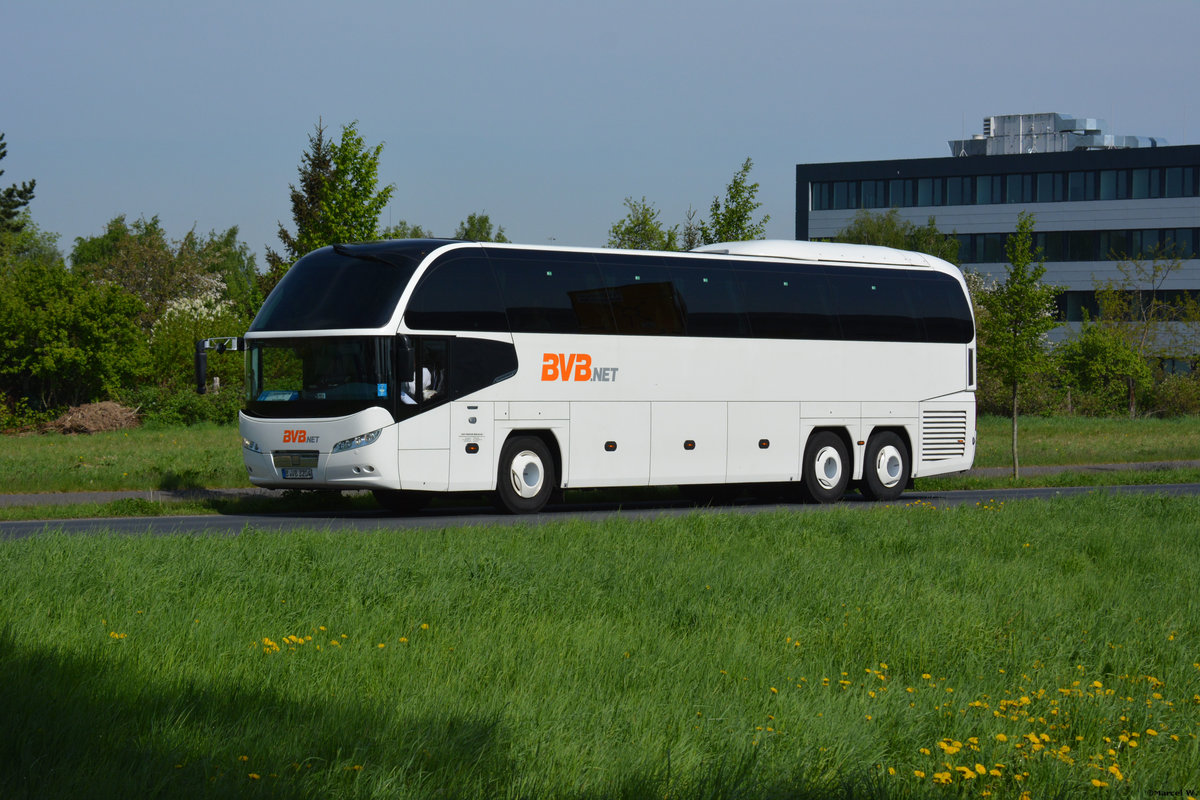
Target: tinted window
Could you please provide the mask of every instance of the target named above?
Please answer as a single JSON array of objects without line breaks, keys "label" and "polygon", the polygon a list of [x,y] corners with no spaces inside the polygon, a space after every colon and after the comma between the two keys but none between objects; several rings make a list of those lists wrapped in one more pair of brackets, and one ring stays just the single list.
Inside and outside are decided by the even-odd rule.
[{"label": "tinted window", "polygon": [[698,261],[688,264],[671,261],[671,271],[676,290],[679,294],[688,335],[695,336],[730,337],[743,337],[749,335],[749,325],[745,316],[740,287],[732,269],[718,261]]},{"label": "tinted window", "polygon": [[823,269],[803,267],[792,271],[743,270],[738,273],[752,333],[755,338],[839,339],[841,334],[837,319],[831,312],[829,292]]},{"label": "tinted window", "polygon": [[587,254],[497,249],[489,253],[512,331],[544,333],[613,333],[615,326],[606,291],[593,258]]},{"label": "tinted window", "polygon": [[909,297],[913,307],[913,314],[924,321],[926,340],[932,342],[969,343],[975,334],[969,304],[960,284],[950,276],[939,273],[921,274],[907,273],[909,284]]},{"label": "tinted window", "polygon": [[454,338],[452,342],[449,389],[451,399],[455,399],[515,375],[517,364],[515,348],[511,343],[465,338]]},{"label": "tinted window", "polygon": [[832,296],[838,313],[844,337],[851,340],[882,341],[924,341],[924,327],[920,319],[915,318],[907,282],[890,271],[846,268],[833,271],[829,277]]},{"label": "tinted window", "polygon": [[250,331],[318,330],[377,328],[389,323],[400,298],[421,259],[439,242],[408,242],[401,244],[338,245],[320,249],[301,258],[290,268],[269,296],[250,327]]},{"label": "tinted window", "polygon": [[617,333],[631,335],[679,335],[684,333],[684,319],[671,274],[658,256],[596,254],[596,260],[606,287]]},{"label": "tinted window", "polygon": [[452,251],[441,257],[425,275],[412,296],[405,313],[405,321],[411,329],[481,331],[508,331],[508,326],[505,311],[489,261],[477,248]]}]

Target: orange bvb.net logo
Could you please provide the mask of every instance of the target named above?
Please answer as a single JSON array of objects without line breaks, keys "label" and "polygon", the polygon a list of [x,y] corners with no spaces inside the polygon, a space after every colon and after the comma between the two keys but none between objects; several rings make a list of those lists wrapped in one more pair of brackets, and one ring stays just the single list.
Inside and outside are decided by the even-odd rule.
[{"label": "orange bvb.net logo", "polygon": [[593,367],[592,355],[584,353],[543,353],[541,381],[588,381],[611,382],[616,381],[617,367]]}]

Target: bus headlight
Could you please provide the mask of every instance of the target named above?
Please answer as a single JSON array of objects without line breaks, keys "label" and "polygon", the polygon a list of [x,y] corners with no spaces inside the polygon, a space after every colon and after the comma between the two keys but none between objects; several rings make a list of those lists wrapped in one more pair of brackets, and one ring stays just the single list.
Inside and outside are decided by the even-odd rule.
[{"label": "bus headlight", "polygon": [[376,441],[381,434],[382,428],[371,432],[341,441],[335,444],[330,452],[333,454],[343,452],[369,445]]},{"label": "bus headlight", "polygon": [[242,441],[244,449],[248,450],[255,453],[261,453],[262,451],[257,443],[242,436]]}]

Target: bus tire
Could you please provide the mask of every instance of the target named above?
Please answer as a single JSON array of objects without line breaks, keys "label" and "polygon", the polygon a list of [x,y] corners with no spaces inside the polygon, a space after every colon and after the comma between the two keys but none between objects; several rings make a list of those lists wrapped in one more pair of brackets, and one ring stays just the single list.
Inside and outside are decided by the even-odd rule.
[{"label": "bus tire", "polygon": [[404,514],[414,513],[424,508],[431,501],[431,494],[427,492],[421,492],[398,490],[375,489],[372,493],[377,503],[390,512]]},{"label": "bus tire", "polygon": [[907,486],[911,470],[911,463],[909,451],[902,438],[892,431],[884,431],[872,435],[868,441],[865,453],[863,476],[859,491],[869,499],[879,501],[889,501],[897,499]]},{"label": "bus tire", "polygon": [[817,503],[833,503],[839,501],[843,496],[849,483],[850,465],[847,448],[841,437],[830,431],[820,431],[810,437],[805,449],[801,487],[805,500]]},{"label": "bus tire", "polygon": [[502,448],[499,464],[496,494],[502,508],[513,514],[537,513],[546,505],[556,486],[554,462],[547,446],[540,438],[533,436],[518,436],[509,439]]}]

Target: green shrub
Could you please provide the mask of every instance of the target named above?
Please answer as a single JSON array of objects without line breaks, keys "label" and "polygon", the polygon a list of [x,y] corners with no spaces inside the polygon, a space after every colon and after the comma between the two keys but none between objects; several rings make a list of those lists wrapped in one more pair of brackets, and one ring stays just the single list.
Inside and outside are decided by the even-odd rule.
[{"label": "green shrub", "polygon": [[210,391],[203,395],[198,394],[193,386],[166,385],[141,388],[129,392],[120,399],[125,404],[138,408],[143,418],[143,423],[149,427],[166,427],[180,425],[192,425],[207,422],[224,425],[233,425],[237,423],[237,415],[243,404],[243,399],[240,387],[230,387],[218,392]]},{"label": "green shrub", "polygon": [[1177,416],[1200,415],[1200,373],[1194,372],[1190,374],[1165,374],[1153,387],[1146,402],[1147,411],[1161,416]]}]

